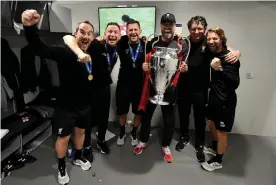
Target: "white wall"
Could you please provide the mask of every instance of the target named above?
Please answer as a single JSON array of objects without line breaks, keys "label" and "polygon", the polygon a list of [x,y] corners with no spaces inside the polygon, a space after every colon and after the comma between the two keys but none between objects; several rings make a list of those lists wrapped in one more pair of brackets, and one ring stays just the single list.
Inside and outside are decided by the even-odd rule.
[{"label": "white wall", "polygon": [[58,4],[54,2],[53,2],[51,6],[51,8],[49,12],[50,26],[51,33],[52,32],[65,32],[70,33],[72,28],[71,27],[72,22],[71,11],[70,9],[63,7]]},{"label": "white wall", "polygon": [[[276,63],[272,55],[276,52],[276,41],[275,37],[276,27],[276,2],[135,2],[131,3],[127,2],[87,2],[80,2],[80,4],[62,5],[71,8],[72,18],[72,30],[74,30],[77,23],[84,20],[90,20],[94,25],[97,32],[98,30],[98,7],[102,7],[115,6],[125,4],[136,4],[140,6],[157,6],[157,20],[156,29],[160,34],[159,23],[162,14],[169,12],[174,13],[178,23],[182,23],[184,27],[183,33],[188,34],[186,26],[187,22],[192,16],[199,15],[205,16],[210,27],[219,25],[226,31],[226,35],[229,41],[229,45],[242,51],[240,75],[241,75],[241,83],[237,92],[238,96],[238,102],[236,119],[233,132],[238,133],[265,136],[272,136],[276,137],[276,72]],[[153,118],[154,125],[158,123],[160,116],[160,110],[158,109]],[[113,99],[110,119],[113,120],[116,118],[114,108],[114,101]],[[246,72],[253,72],[255,78],[251,79],[246,79]],[[113,77],[116,81],[118,71],[114,71]],[[113,83],[113,88],[117,85]]]}]

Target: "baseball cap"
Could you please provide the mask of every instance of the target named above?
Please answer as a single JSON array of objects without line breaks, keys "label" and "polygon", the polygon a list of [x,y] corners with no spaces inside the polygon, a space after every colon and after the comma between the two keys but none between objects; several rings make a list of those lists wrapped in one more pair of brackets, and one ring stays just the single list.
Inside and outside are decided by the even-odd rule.
[{"label": "baseball cap", "polygon": [[168,13],[164,14],[161,18],[161,24],[170,23],[171,23],[175,24],[176,22],[175,16],[174,15],[170,13]]}]

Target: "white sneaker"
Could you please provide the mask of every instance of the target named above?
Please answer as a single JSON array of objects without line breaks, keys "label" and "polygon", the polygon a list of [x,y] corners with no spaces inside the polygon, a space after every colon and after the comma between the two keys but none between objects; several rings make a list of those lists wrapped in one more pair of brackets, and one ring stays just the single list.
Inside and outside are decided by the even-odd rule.
[{"label": "white sneaker", "polygon": [[64,172],[63,170],[59,170],[58,168],[58,182],[60,185],[64,185],[69,183],[70,179],[67,173],[67,169],[65,168]]},{"label": "white sneaker", "polygon": [[205,162],[201,164],[202,168],[210,172],[215,170],[220,169],[222,168],[222,164],[211,160],[206,162]]},{"label": "white sneaker", "polygon": [[75,159],[71,162],[75,165],[80,166],[82,170],[87,171],[91,168],[91,164],[88,160],[83,157],[79,158],[81,159]]},{"label": "white sneaker", "polygon": [[215,156],[216,156],[216,153],[212,148],[208,147],[204,147],[204,151],[203,149],[204,153],[209,154]]},{"label": "white sneaker", "polygon": [[124,145],[124,142],[126,135],[125,133],[124,135],[121,139],[120,135],[117,140],[117,145],[121,146]]},{"label": "white sneaker", "polygon": [[131,135],[133,134],[130,135],[131,141],[131,145],[134,146],[138,145],[139,142],[136,136],[135,138]]}]

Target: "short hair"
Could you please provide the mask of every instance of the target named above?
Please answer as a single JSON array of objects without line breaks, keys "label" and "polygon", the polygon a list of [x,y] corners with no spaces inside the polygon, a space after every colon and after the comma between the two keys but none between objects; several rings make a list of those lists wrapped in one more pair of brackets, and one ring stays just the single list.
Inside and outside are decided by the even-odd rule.
[{"label": "short hair", "polygon": [[206,29],[208,25],[206,19],[202,16],[194,16],[196,17],[192,17],[188,22],[187,25],[188,29],[190,29],[193,23],[196,22],[198,25],[199,23],[202,24],[205,29]]},{"label": "short hair", "polygon": [[207,31],[207,37],[209,33],[215,33],[219,36],[221,41],[222,41],[222,46],[226,48],[227,46],[226,47],[227,39],[228,38],[226,38],[224,30],[219,27],[215,27],[210,29]]},{"label": "short hair", "polygon": [[140,22],[136,20],[132,19],[133,20],[128,21],[126,25],[127,28],[129,26],[127,25],[134,24],[138,24],[138,25],[140,29]]},{"label": "short hair", "polygon": [[129,16],[124,14],[121,18],[123,20],[121,21],[127,22],[131,19],[130,18]]},{"label": "short hair", "polygon": [[120,27],[118,23],[116,22],[109,22],[106,27],[106,30],[108,26],[113,25],[118,27],[120,31]]},{"label": "short hair", "polygon": [[94,34],[94,27],[92,23],[91,23],[87,20],[82,22],[81,22],[77,24],[76,32],[78,32],[79,28],[79,25],[83,23],[88,24],[92,27],[93,31]]}]

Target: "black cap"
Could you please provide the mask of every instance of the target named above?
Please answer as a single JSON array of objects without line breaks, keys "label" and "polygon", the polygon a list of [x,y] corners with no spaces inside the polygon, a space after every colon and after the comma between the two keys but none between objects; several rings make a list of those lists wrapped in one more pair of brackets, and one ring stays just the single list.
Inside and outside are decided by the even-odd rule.
[{"label": "black cap", "polygon": [[171,23],[175,24],[176,22],[175,16],[174,15],[170,13],[168,13],[164,14],[161,18],[161,24],[170,23]]}]

